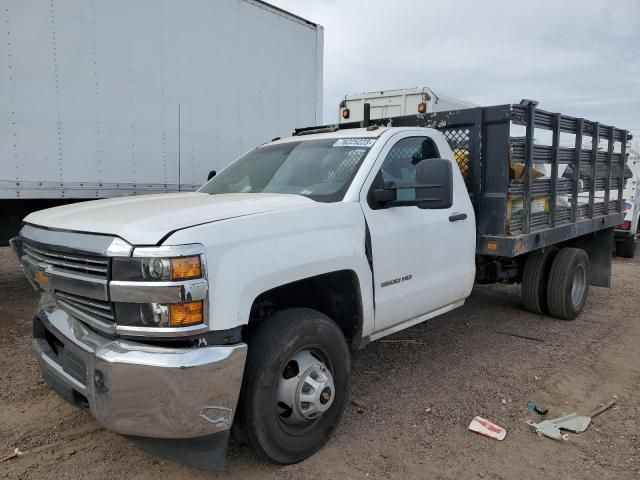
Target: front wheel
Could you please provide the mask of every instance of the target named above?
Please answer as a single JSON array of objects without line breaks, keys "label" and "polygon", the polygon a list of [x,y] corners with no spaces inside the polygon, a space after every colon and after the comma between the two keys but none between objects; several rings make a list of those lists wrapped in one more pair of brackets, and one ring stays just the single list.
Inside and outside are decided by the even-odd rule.
[{"label": "front wheel", "polygon": [[289,464],[301,461],[319,450],[327,441],[339,423],[347,402],[350,386],[350,354],[344,335],[337,325],[326,316],[311,309],[296,308],[278,312],[269,319],[258,325],[248,340],[248,354],[235,424],[240,437],[261,457],[279,464]]}]

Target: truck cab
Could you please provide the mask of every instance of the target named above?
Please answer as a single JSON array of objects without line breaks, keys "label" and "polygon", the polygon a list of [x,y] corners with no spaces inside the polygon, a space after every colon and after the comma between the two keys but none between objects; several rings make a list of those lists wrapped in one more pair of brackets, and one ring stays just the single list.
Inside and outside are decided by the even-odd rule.
[{"label": "truck cab", "polygon": [[[298,451],[285,448],[288,435],[312,421],[334,428],[348,398],[348,348],[360,348],[368,342],[462,305],[472,289],[475,271],[475,217],[465,184],[442,133],[429,128],[371,128],[290,137],[266,144],[247,153],[206,183],[198,192],[104,200],[54,208],[31,214],[12,245],[31,283],[43,294],[34,322],[34,346],[45,380],[68,401],[89,409],[105,427],[127,435],[166,438],[189,438],[229,431],[238,407],[242,412],[237,422],[251,444],[267,458],[283,463],[295,462],[315,451],[327,439],[317,434]],[[280,361],[272,376],[281,383],[270,402],[282,415],[270,420],[287,432],[266,443],[253,437],[256,429],[255,378],[266,373],[253,364],[252,354],[260,355],[274,333],[285,338],[298,328],[312,329],[323,327],[324,353],[295,346],[278,347],[291,357]],[[299,390],[312,384],[328,398],[325,403],[308,392],[304,403]],[[280,368],[298,368],[295,380],[284,382]],[[332,414],[320,415],[335,403]]]}]

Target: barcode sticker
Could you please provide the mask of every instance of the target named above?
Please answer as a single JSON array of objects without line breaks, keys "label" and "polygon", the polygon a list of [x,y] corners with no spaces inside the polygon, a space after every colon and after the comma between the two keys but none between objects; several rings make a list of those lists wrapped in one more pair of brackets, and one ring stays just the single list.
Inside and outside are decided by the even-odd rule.
[{"label": "barcode sticker", "polygon": [[370,147],[374,145],[377,139],[375,138],[343,138],[337,140],[333,145],[333,147]]}]

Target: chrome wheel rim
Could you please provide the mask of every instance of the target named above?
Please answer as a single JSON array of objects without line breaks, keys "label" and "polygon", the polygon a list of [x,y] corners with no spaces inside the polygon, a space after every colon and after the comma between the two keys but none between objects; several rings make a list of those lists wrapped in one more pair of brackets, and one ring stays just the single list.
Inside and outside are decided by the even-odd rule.
[{"label": "chrome wheel rim", "polygon": [[582,300],[586,286],[586,271],[583,265],[579,265],[574,272],[573,277],[571,293],[571,300],[574,307],[579,306]]},{"label": "chrome wheel rim", "polygon": [[301,350],[288,361],[279,379],[276,394],[276,406],[280,421],[289,426],[298,426],[307,424],[320,418],[332,406],[335,396],[335,389],[333,377],[329,369],[318,353],[312,350]]}]

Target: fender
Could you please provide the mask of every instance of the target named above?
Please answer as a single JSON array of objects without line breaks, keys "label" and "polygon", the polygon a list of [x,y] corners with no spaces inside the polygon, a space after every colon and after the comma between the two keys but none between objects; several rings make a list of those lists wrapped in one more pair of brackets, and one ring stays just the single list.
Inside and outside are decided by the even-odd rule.
[{"label": "fender", "polygon": [[205,245],[209,283],[209,315],[212,330],[224,330],[248,324],[253,302],[261,293],[295,281],[340,270],[351,270],[356,274],[360,288],[360,298],[362,305],[362,337],[367,337],[373,332],[374,316],[371,272],[365,252],[366,227],[362,210],[357,202],[315,203],[303,207],[224,220],[181,230],[170,236],[163,245],[176,245],[196,242]]}]

